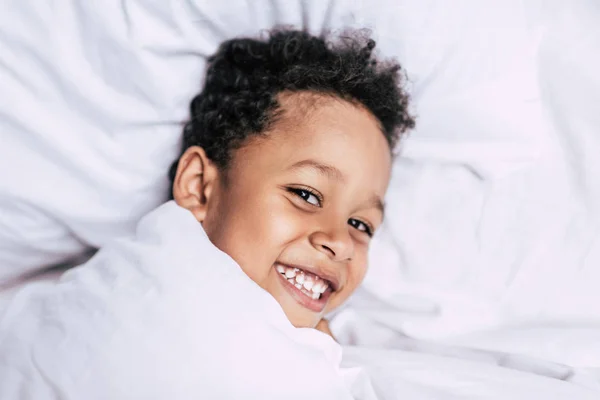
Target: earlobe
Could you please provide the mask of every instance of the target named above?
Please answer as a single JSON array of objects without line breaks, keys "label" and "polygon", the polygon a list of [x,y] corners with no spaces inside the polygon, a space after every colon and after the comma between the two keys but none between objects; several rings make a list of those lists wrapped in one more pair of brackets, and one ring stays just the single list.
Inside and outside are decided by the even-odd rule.
[{"label": "earlobe", "polygon": [[206,155],[203,148],[196,146],[192,146],[186,150],[180,158],[173,184],[173,197],[178,205],[189,210],[199,222],[203,222],[207,214],[209,201],[217,172],[216,168]]}]

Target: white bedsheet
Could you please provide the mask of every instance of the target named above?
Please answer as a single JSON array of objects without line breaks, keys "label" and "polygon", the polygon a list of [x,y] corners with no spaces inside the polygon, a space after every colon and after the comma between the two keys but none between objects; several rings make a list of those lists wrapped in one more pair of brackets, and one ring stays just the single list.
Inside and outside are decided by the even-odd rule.
[{"label": "white bedsheet", "polygon": [[[354,343],[375,346],[404,346],[403,337],[441,345],[502,352],[568,366],[600,381],[600,163],[600,73],[600,2],[580,0],[570,2],[550,1],[526,2],[528,37],[535,39],[529,71],[530,99],[522,103],[522,111],[513,130],[502,124],[514,118],[510,95],[498,80],[498,97],[474,91],[454,100],[449,95],[442,98],[449,108],[442,119],[429,118],[406,143],[404,157],[397,161],[388,201],[391,218],[380,239],[389,245],[375,245],[363,292],[354,298],[353,312],[360,314],[357,325],[343,324],[348,331],[337,333]],[[483,108],[505,110],[511,116],[489,118],[475,105],[480,99]],[[437,68],[464,78],[451,59]],[[374,323],[389,330],[388,335],[379,336],[365,328]],[[417,97],[416,101],[432,105],[439,99]],[[450,108],[460,102],[473,104],[473,108]],[[464,130],[457,129],[464,120]]]},{"label": "white bedsheet", "polygon": [[[357,297],[338,333],[349,342],[465,357],[464,347],[500,354],[517,355],[568,369],[573,384],[593,388],[593,376],[600,377],[600,305],[599,166],[600,42],[600,4],[594,0],[560,0],[444,1],[266,0],[225,2],[113,0],[99,3],[62,0],[34,8],[26,2],[8,1],[0,15],[0,136],[0,166],[4,172],[0,181],[0,280],[64,259],[91,245],[98,246],[133,229],[138,218],[164,200],[167,184],[164,173],[176,154],[180,129],[190,97],[200,88],[203,62],[220,41],[240,33],[250,34],[278,23],[307,27],[314,31],[350,25],[372,27],[383,52],[399,58],[409,74],[419,129],[405,142],[404,155],[396,165],[388,200],[387,231],[377,240],[363,295]],[[465,382],[449,372],[448,379]]]},{"label": "white bedsheet", "polygon": [[479,360],[465,360],[452,357],[418,353],[408,351],[345,347],[343,366],[361,366],[371,377],[373,385],[381,400],[529,400],[536,399],[559,400],[598,400],[598,391],[564,381],[499,366]]}]

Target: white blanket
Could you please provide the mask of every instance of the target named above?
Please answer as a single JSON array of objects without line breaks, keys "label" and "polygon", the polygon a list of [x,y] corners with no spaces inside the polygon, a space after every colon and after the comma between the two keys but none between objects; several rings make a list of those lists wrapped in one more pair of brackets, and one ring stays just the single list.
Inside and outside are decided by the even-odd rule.
[{"label": "white blanket", "polygon": [[540,373],[514,370],[510,360],[501,364],[484,355],[431,354],[421,352],[348,347],[344,350],[328,336],[316,330],[293,328],[274,299],[249,279],[229,257],[215,248],[191,214],[170,202],[141,220],[134,237],[113,241],[87,263],[66,273],[58,280],[30,282],[12,296],[0,319],[0,399],[5,400],[32,399],[214,399],[382,399],[386,400],[519,399],[535,398],[592,400],[598,397],[592,389],[572,382],[548,368]]},{"label": "white blanket", "polygon": [[211,244],[200,225],[189,212],[170,202],[141,219],[135,237],[113,242],[85,264],[68,272],[57,282],[35,282],[27,285],[13,297],[0,319],[0,398],[4,400],[21,399],[242,399],[352,399],[351,389],[361,398],[373,398],[369,384],[356,369],[340,369],[341,347],[328,336],[313,329],[296,329],[291,325],[277,302],[244,274],[237,264]]},{"label": "white blanket", "polygon": [[[420,362],[401,364],[405,358],[394,350],[363,360],[381,360],[381,369],[373,369],[376,386],[384,376],[399,386],[403,377],[413,377],[442,398],[545,398],[529,394],[557,386],[530,372],[519,373],[499,367],[482,368],[479,363],[436,363],[452,355],[474,355],[467,350],[431,348],[419,340],[525,356],[569,367],[569,373],[554,375],[574,381],[583,374],[600,377],[600,301],[598,286],[600,279],[600,170],[599,157],[600,105],[599,4],[596,0],[510,0],[489,2],[310,0],[233,0],[229,2],[112,0],[99,3],[62,0],[51,6],[31,7],[28,2],[8,2],[0,13],[0,79],[4,96],[0,96],[0,164],[5,172],[0,182],[0,273],[26,272],[42,263],[57,262],[89,245],[103,246],[110,238],[132,230],[138,217],[157,205],[167,191],[165,172],[176,153],[181,121],[186,117],[189,99],[200,87],[205,56],[212,53],[222,39],[284,23],[308,27],[315,32],[349,25],[373,28],[383,54],[400,58],[413,84],[413,103],[419,118],[418,131],[408,138],[403,158],[397,163],[387,203],[392,246],[376,249],[365,289],[380,299],[372,304],[354,304],[366,322],[345,323],[348,342],[425,351],[436,355],[411,354]],[[10,328],[23,333],[22,344],[37,334],[37,324],[29,333],[20,320]],[[19,295],[23,298],[46,289],[42,283]],[[388,326],[385,335],[377,336],[372,321]],[[556,398],[583,399],[573,391],[570,397],[557,390]],[[531,382],[527,391],[508,378]],[[404,391],[382,390],[387,396],[406,395]],[[529,43],[539,36],[539,47]],[[169,335],[165,349],[174,341]]]},{"label": "white blanket", "polygon": [[[370,298],[355,298],[354,311],[365,318],[388,327],[391,333],[385,340],[372,336],[372,330],[346,324],[354,344],[403,347],[395,338],[408,337],[439,344],[516,354],[591,372],[600,378],[600,157],[600,73],[600,2],[593,0],[543,1],[527,3],[527,25],[520,25],[516,16],[502,21],[502,29],[487,19],[473,22],[464,11],[460,13],[465,34],[456,47],[474,59],[491,63],[488,71],[478,62],[472,65],[478,73],[496,76],[486,84],[453,94],[456,86],[468,87],[473,71],[455,58],[441,58],[437,68],[453,90],[416,95],[421,122],[395,166],[393,180],[386,199],[388,232],[381,237],[391,242],[386,247],[377,242],[371,257],[371,268],[363,286]],[[509,50],[536,37],[531,54],[524,51],[520,57]],[[477,45],[498,56],[493,58],[475,53]],[[517,83],[525,95],[518,97],[509,82]],[[432,13],[435,22],[447,19],[445,12]],[[485,2],[478,2],[480,8],[500,12]],[[512,76],[510,65],[524,74],[519,78]],[[477,22],[495,29],[473,28]],[[424,119],[423,110],[433,112]],[[491,43],[505,43],[498,48]]]},{"label": "white blanket", "polygon": [[343,365],[348,366],[357,365],[367,371],[380,398],[386,400],[533,400],[537,399],[552,400],[596,400],[600,398],[596,390],[560,380],[495,365],[484,358],[466,360],[453,357],[387,349],[375,349],[352,347],[345,347]]}]

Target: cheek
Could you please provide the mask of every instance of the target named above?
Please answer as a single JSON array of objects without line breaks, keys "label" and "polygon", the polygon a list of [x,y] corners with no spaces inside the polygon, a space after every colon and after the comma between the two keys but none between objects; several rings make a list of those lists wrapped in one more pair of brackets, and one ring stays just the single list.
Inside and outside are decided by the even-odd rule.
[{"label": "cheek", "polygon": [[274,196],[267,204],[266,210],[264,210],[265,222],[268,227],[269,235],[272,243],[277,243],[283,247],[303,237],[308,235],[308,229],[311,225],[310,220],[310,216],[305,215],[291,205],[287,199],[283,196]]},{"label": "cheek", "polygon": [[362,252],[354,259],[350,265],[348,265],[346,285],[343,290],[336,295],[328,306],[327,312],[330,312],[343,304],[355,291],[362,282],[367,272],[367,262],[366,251]]},{"label": "cheek", "polygon": [[264,234],[265,228],[262,220],[255,215],[252,205],[255,200],[250,197],[243,198],[234,192],[223,192],[207,214],[203,227],[213,244],[232,258],[240,265],[246,274],[256,281],[260,279],[262,274],[260,266],[262,261],[257,257],[262,253],[258,250],[263,246],[260,242]]},{"label": "cheek", "polygon": [[206,220],[205,229],[214,244],[237,262],[248,276],[260,285],[264,286],[272,265],[288,245],[303,236],[303,226],[307,224],[298,214],[293,212],[292,207],[283,195],[272,194],[268,196],[259,196],[260,191],[254,190],[246,193],[227,193],[221,198],[226,201],[221,201]]},{"label": "cheek", "polygon": [[362,282],[366,274],[367,270],[367,262],[366,251],[365,254],[355,258],[349,268],[348,280],[349,286],[352,289],[348,296],[351,295]]}]

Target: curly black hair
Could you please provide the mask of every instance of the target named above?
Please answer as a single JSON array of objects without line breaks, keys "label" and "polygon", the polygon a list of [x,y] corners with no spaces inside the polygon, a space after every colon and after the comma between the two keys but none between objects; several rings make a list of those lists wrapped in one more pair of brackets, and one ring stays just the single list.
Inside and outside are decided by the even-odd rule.
[{"label": "curly black hair", "polygon": [[[371,112],[380,123],[382,131],[393,150],[401,134],[414,127],[414,120],[408,110],[409,95],[402,89],[401,67],[397,62],[390,60],[377,60],[373,54],[375,43],[364,30],[346,31],[333,41],[298,30],[276,29],[269,32],[264,39],[239,38],[223,42],[217,52],[209,58],[204,90],[191,101],[189,120],[184,127],[182,154],[189,147],[196,145],[204,149],[208,158],[220,169],[225,170],[231,158],[233,150],[240,147],[249,136],[264,134],[276,120],[280,107],[277,96],[283,92],[305,92],[333,96],[361,105]],[[172,182],[177,168],[177,160],[171,168],[169,175]]]}]

